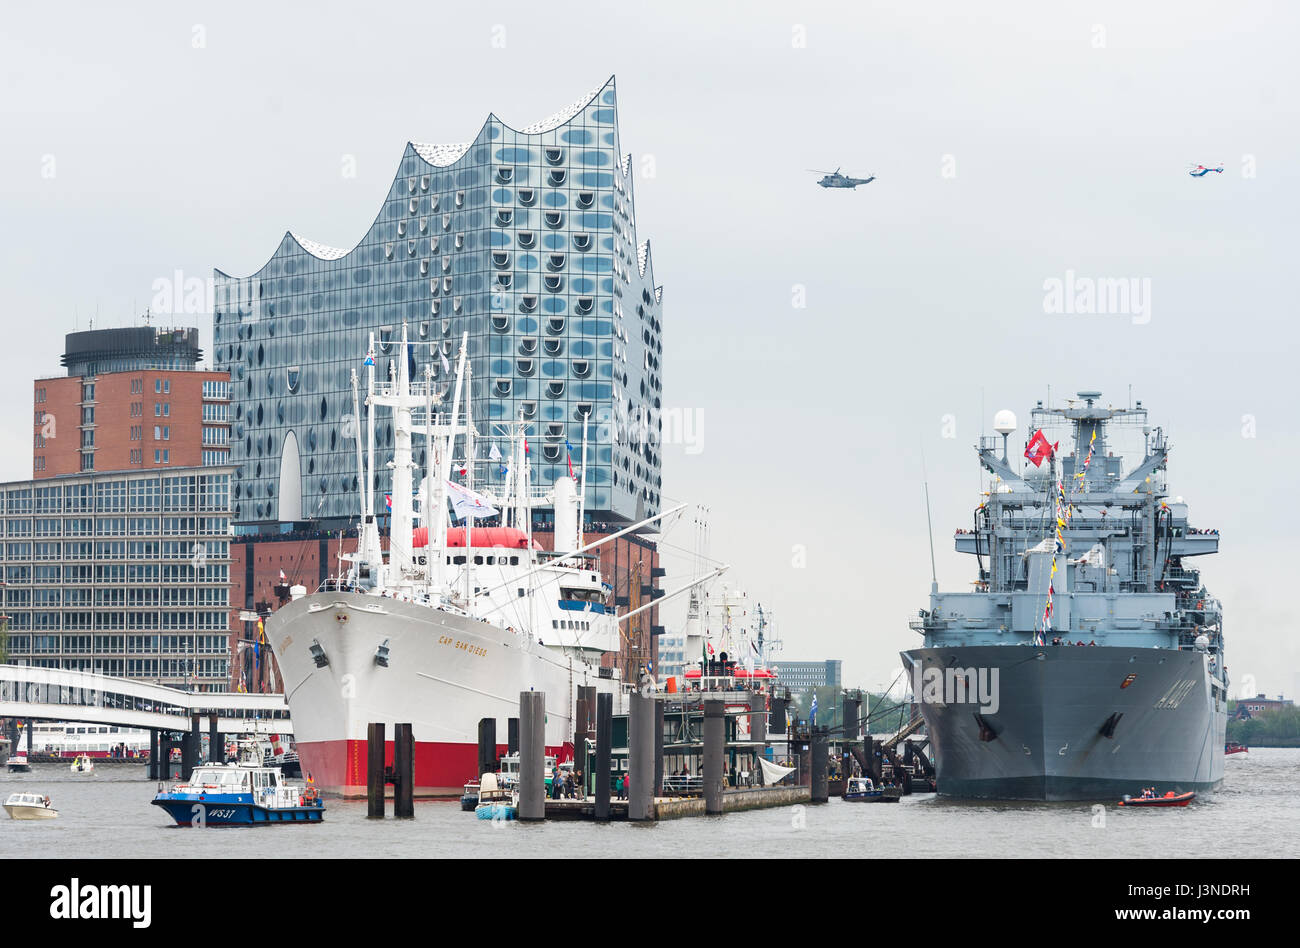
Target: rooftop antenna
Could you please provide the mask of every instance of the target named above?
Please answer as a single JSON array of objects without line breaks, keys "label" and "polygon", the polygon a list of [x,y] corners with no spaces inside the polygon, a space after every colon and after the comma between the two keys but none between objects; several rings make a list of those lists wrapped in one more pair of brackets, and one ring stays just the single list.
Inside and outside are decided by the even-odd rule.
[{"label": "rooftop antenna", "polygon": [[937,593],[937,573],[935,562],[934,543],[928,487],[928,477],[926,472],[923,449],[921,455],[923,470],[923,484],[927,518],[927,523],[932,571],[932,593]]},{"label": "rooftop antenna", "polygon": [[1008,464],[1008,448],[1007,441],[1009,434],[1014,432],[1018,426],[1015,414],[1009,410],[1001,410],[995,415],[994,424],[994,430],[1003,436],[1003,462]]}]

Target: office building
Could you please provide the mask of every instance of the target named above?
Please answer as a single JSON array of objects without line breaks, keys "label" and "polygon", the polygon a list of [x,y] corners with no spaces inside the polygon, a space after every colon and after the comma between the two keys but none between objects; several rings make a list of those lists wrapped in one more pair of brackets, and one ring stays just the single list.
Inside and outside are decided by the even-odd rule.
[{"label": "office building", "polygon": [[7,483],[0,486],[6,644],[9,663],[94,672],[202,690],[226,690],[231,673],[230,578],[231,467],[217,466],[165,471],[94,473]]}]

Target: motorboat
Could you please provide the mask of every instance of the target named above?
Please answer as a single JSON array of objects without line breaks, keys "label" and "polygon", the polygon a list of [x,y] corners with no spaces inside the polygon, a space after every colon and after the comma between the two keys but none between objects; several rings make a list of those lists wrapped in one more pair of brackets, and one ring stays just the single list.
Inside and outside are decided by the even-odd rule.
[{"label": "motorboat", "polygon": [[1195,792],[1189,791],[1179,794],[1169,790],[1162,796],[1157,796],[1152,788],[1135,797],[1126,795],[1118,804],[1119,806],[1134,807],[1185,807],[1196,798]]},{"label": "motorboat", "polygon": [[59,814],[53,807],[48,795],[32,792],[15,792],[9,796],[3,805],[5,810],[13,820],[37,820],[58,818]]},{"label": "motorboat", "polygon": [[478,802],[475,808],[475,816],[481,820],[512,820],[517,817],[518,801],[518,793],[513,787],[498,781],[498,775],[494,773],[485,773],[480,777]]},{"label": "motorboat", "polygon": [[870,778],[862,776],[848,778],[843,796],[845,802],[898,802],[902,792],[901,788],[894,786],[875,786]]},{"label": "motorboat", "polygon": [[205,764],[195,769],[188,782],[158,792],[151,803],[163,809],[181,826],[262,825],[293,823],[319,823],[323,819],[324,805],[314,786],[300,787],[285,783],[279,767],[252,766],[243,764]]},{"label": "motorboat", "polygon": [[28,759],[25,754],[20,753],[10,756],[7,762],[7,769],[9,773],[28,773],[31,769]]},{"label": "motorboat", "polygon": [[479,794],[480,786],[478,780],[471,780],[464,785],[464,790],[460,800],[461,809],[467,812],[476,810],[479,800]]},{"label": "motorboat", "polygon": [[92,774],[94,771],[94,764],[92,759],[87,755],[82,754],[76,757],[74,761],[70,766],[70,771],[75,774]]}]

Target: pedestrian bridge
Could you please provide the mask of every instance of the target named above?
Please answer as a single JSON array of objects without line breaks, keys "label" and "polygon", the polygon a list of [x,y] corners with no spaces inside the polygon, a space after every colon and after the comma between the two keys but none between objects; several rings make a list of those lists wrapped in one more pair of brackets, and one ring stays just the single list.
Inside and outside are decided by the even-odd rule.
[{"label": "pedestrian bridge", "polygon": [[0,664],[0,717],[100,724],[174,732],[191,731],[192,716],[198,714],[207,728],[215,716],[217,731],[223,734],[251,733],[293,735],[287,703],[282,694],[254,694],[223,692],[193,692],[133,679],[126,679],[86,672]]}]

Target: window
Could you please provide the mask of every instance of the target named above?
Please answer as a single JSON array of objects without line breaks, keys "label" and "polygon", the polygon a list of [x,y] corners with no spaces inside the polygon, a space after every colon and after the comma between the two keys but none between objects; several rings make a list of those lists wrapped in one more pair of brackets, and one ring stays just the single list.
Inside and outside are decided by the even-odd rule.
[{"label": "window", "polygon": [[162,379],[155,379],[155,393],[162,393]]},{"label": "window", "polygon": [[153,439],[156,441],[162,439],[161,436],[162,427],[155,425],[153,431]]}]

